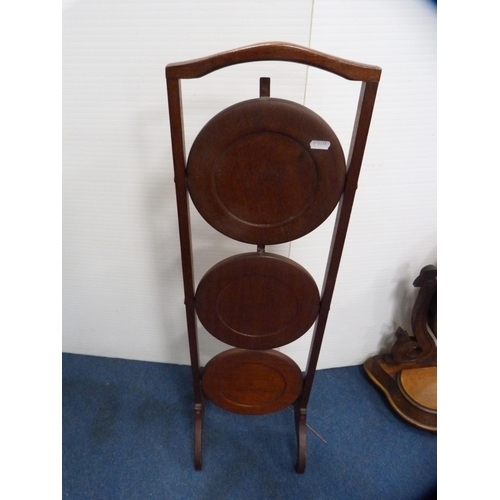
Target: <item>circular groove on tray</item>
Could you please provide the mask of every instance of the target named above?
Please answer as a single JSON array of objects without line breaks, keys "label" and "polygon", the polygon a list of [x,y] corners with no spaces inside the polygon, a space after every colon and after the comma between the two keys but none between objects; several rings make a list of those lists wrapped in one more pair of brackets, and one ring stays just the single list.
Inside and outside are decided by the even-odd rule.
[{"label": "circular groove on tray", "polygon": [[320,298],[318,289],[313,278],[303,267],[289,259],[273,254],[246,253],[231,257],[219,263],[207,272],[200,282],[196,292],[196,310],[201,323],[213,336],[232,346],[249,349],[269,349],[287,344],[297,339],[308,331],[316,319],[319,310]]},{"label": "circular groove on tray", "polygon": [[274,244],[286,242],[301,237],[318,227],[332,212],[340,199],[345,181],[345,160],[342,148],[334,132],[324,120],[311,110],[294,102],[272,98],[259,98],[239,103],[222,111],[205,125],[193,143],[187,163],[188,186],[192,200],[198,211],[215,229],[234,239],[254,244]]},{"label": "circular groove on tray", "polygon": [[281,410],[294,403],[301,393],[303,380],[302,373],[296,363],[286,355],[273,350],[263,351],[252,351],[240,349],[231,349],[212,358],[203,370],[202,379],[202,385],[205,395],[213,402],[223,409],[237,413],[246,414],[265,414]]}]

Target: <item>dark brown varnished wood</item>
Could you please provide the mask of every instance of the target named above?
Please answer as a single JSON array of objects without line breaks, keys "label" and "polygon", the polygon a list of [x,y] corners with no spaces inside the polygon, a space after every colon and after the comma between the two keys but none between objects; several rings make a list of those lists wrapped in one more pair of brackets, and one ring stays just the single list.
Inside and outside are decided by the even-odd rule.
[{"label": "dark brown varnished wood", "polygon": [[270,78],[268,77],[261,77],[259,81],[259,97],[270,97]]},{"label": "dark brown varnished wood", "polygon": [[[192,61],[169,64],[166,70],[187,322],[195,403],[195,468],[201,468],[201,451],[203,400],[204,394],[226,409],[240,413],[265,413],[282,408],[285,403],[295,405],[297,444],[296,472],[304,472],[306,461],[306,424],[307,408],[350,217],[381,72],[380,68],[342,59],[289,43],[271,42],[241,48]],[[259,83],[259,98],[243,102],[226,109],[205,126],[195,140],[186,165],[180,80],[200,77],[227,66],[263,60],[284,61],[312,66],[362,83],[347,165],[335,134],[318,115],[298,104],[270,97],[270,79],[262,78]],[[188,202],[188,194],[201,214],[214,228],[232,238],[257,245],[257,253],[216,266],[200,281],[195,298]],[[265,245],[290,241],[313,231],[338,205],[338,210],[320,301],[316,286],[306,271],[290,261],[266,254]],[[204,369],[201,383],[196,324],[196,313],[214,336],[226,342],[253,350],[232,349],[213,358]],[[301,335],[314,320],[312,310],[317,318],[304,378],[293,361],[277,352],[266,349],[287,343]],[[274,258],[275,271],[261,272],[259,265]],[[280,279],[275,273],[287,262]],[[247,303],[247,308],[240,307],[239,302]],[[317,149],[318,143],[329,147]],[[243,268],[247,274],[237,275]],[[297,283],[303,290],[297,292]]]},{"label": "dark brown varnished wood", "polygon": [[437,361],[437,350],[435,340],[429,335],[428,326],[434,329],[434,335],[437,336],[437,330],[435,322],[436,311],[437,271],[435,267],[430,265],[423,268],[413,284],[420,289],[415,303],[412,310],[411,322],[413,337],[411,339],[407,332],[400,328],[396,333],[397,339],[389,355],[386,360],[388,363],[413,364],[417,363],[420,368],[426,363],[430,366],[434,366]]},{"label": "dark brown varnished wood", "polygon": [[231,349],[221,353],[210,360],[203,371],[202,380],[203,391],[209,399],[223,409],[237,413],[251,415],[258,415],[271,413],[284,409],[296,401],[302,389],[302,373],[294,361],[286,355],[274,350],[259,351],[239,349]]},{"label": "dark brown varnished wood", "polygon": [[295,340],[307,332],[316,319],[319,309],[320,297],[315,281],[303,267],[287,258],[269,253],[248,253],[231,257],[217,264],[205,274],[196,290],[196,308],[198,317],[207,330],[218,339],[232,346],[249,349],[268,349],[285,345]]},{"label": "dark brown varnished wood", "polygon": [[421,404],[417,404],[405,395],[398,383],[398,377],[400,372],[394,372],[392,367],[387,365],[384,361],[383,356],[371,358],[364,363],[364,367],[365,371],[374,384],[378,386],[384,393],[391,406],[403,419],[420,428],[431,431],[437,431],[437,410],[429,407],[424,409]]},{"label": "dark brown varnished wood", "polygon": [[201,469],[201,424],[203,401],[201,386],[200,370],[197,329],[194,300],[195,296],[194,289],[194,281],[192,259],[192,250],[186,178],[185,177],[185,150],[183,132],[182,104],[179,80],[168,80],[167,85],[167,90],[169,105],[169,114],[171,129],[181,133],[171,133],[174,168],[174,178],[176,191],[177,209],[180,240],[184,291],[184,300],[187,324],[195,412],[195,469]]},{"label": "dark brown varnished wood", "polygon": [[355,195],[360,171],[373,111],[378,84],[371,82],[362,85],[352,137],[348,163],[347,177],[343,197],[338,210],[332,238],[322,293],[321,305],[310,349],[306,371],[305,382],[300,404],[302,408],[306,408],[309,400],[322,342],[337,277]]},{"label": "dark brown varnished wood", "polygon": [[383,354],[371,357],[364,363],[364,369],[370,379],[383,391],[391,405],[398,414],[406,420],[419,427],[432,431],[437,431],[437,345],[433,336],[437,339],[437,278],[437,269],[433,266],[425,266],[412,284],[420,289],[412,311],[411,318],[413,337],[400,327],[396,332],[396,340],[389,355]]},{"label": "dark brown varnished wood", "polygon": [[[337,137],[326,122],[315,113],[297,103],[275,98],[259,98],[242,102],[225,109],[209,121],[196,137],[190,152],[187,165],[188,186],[191,198],[198,211],[215,229],[234,239],[253,244],[279,244],[299,238],[318,227],[334,210],[343,192],[345,180],[345,161],[343,151]],[[318,140],[328,144],[324,150],[316,146]]]},{"label": "dark brown varnished wood", "polygon": [[194,464],[196,470],[202,470],[202,445],[203,423],[203,405],[199,404],[196,404],[194,414],[194,430],[195,428],[194,437]]},{"label": "dark brown varnished wood", "polygon": [[349,80],[378,82],[382,71],[379,67],[355,62],[340,58],[304,47],[286,42],[266,42],[232,50],[207,57],[189,61],[169,64],[166,68],[166,79],[184,79],[199,78],[219,69],[238,64],[260,61],[283,61],[297,63],[315,67],[335,74]]},{"label": "dark brown varnished wood", "polygon": [[297,445],[297,459],[295,467],[297,473],[304,473],[306,464],[306,433],[307,425],[306,421],[307,413],[307,409],[302,407],[301,406],[299,401],[297,401],[294,406],[295,410],[294,414],[295,416],[296,437]]}]

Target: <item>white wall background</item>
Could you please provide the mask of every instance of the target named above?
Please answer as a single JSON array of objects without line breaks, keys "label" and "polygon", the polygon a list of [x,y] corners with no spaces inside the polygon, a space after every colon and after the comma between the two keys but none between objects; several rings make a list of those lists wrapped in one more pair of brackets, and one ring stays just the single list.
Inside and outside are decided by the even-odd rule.
[{"label": "white wall background", "polygon": [[[189,364],[164,74],[164,65],[263,41],[280,40],[296,43],[348,59],[381,66],[383,72],[352,218],[319,364],[320,368],[359,364],[391,343],[397,325],[409,326],[409,315],[416,292],[411,283],[425,264],[436,264],[436,7],[428,0],[279,0],[254,1],[146,0],[138,2],[115,0],[75,0],[63,2],[63,350],[67,352],[183,364]],[[272,76],[271,94],[305,104],[326,118],[347,149],[359,87],[318,71],[295,65],[261,63],[227,69],[198,81],[183,82],[188,148],[199,129],[215,112],[239,100],[257,96],[259,76]],[[273,249],[302,263],[321,284],[333,219],[328,219],[313,235]],[[252,247],[229,241],[194,216],[194,249],[197,278],[219,259]],[[202,363],[226,347],[200,329],[200,347]],[[283,349],[304,368],[310,333]]]}]

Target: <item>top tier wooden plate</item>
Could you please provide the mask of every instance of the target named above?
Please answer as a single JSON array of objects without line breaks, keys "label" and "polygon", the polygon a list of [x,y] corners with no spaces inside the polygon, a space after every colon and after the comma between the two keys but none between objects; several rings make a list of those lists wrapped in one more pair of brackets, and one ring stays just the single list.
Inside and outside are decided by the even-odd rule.
[{"label": "top tier wooden plate", "polygon": [[206,221],[223,234],[237,240],[254,244],[276,244],[294,240],[314,230],[331,214],[340,199],[345,184],[345,160],[342,148],[335,134],[324,120],[312,111],[294,102],[272,98],[259,98],[236,104],[222,111],[206,124],[194,141],[187,163],[188,186],[193,203]]}]

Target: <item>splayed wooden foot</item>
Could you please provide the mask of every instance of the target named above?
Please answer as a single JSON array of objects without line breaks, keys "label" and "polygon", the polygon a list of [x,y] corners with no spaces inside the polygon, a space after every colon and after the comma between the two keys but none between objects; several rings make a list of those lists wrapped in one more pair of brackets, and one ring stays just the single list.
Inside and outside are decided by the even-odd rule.
[{"label": "splayed wooden foot", "polygon": [[195,434],[194,437],[194,465],[196,470],[202,470],[202,440],[203,418],[203,409],[202,404],[195,404],[194,418],[195,416],[194,425]]},{"label": "splayed wooden foot", "polygon": [[297,404],[295,407],[295,419],[297,442],[297,460],[295,468],[297,473],[302,473],[305,471],[306,459],[306,420],[307,410],[306,408],[302,408]]}]

